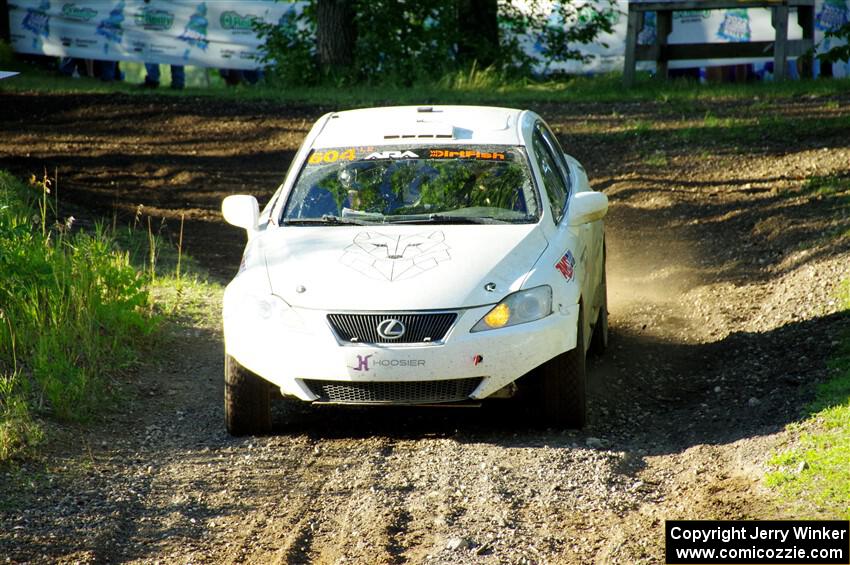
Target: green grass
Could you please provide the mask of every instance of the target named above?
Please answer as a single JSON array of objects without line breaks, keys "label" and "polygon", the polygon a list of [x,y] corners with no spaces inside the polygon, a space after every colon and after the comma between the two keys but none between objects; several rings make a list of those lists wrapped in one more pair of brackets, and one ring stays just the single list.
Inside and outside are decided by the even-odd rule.
[{"label": "green grass", "polygon": [[214,331],[220,330],[220,316],[224,287],[220,284],[210,280],[203,276],[190,274],[177,279],[172,276],[158,279],[151,286],[151,292],[156,304],[156,309],[169,319],[181,326],[189,326],[197,330]]},{"label": "green grass", "polygon": [[643,162],[646,165],[652,167],[664,167],[668,165],[668,160],[666,155],[664,151],[658,150],[644,157]]},{"label": "green grass", "polygon": [[[215,73],[193,68],[187,78],[188,89],[181,91],[158,89],[157,94],[167,96],[206,96],[326,105],[340,109],[368,105],[439,103],[465,103],[507,105],[524,105],[547,102],[613,102],[652,101],[667,105],[672,112],[688,112],[703,102],[750,99],[765,105],[772,101],[804,96],[827,97],[846,93],[850,87],[850,79],[808,80],[779,82],[733,83],[699,85],[692,81],[678,80],[663,82],[642,78],[633,89],[624,89],[620,73],[587,77],[571,77],[554,80],[508,79],[490,69],[478,69],[450,74],[435,82],[404,87],[379,84],[354,85],[343,88],[333,85],[314,87],[280,87],[269,85],[227,87]],[[21,63],[15,63],[12,69],[22,72],[20,76],[0,82],[0,92],[105,93],[120,92],[148,97],[152,92],[139,89],[135,86],[143,77],[139,64],[123,63],[128,78],[126,83],[105,83],[92,79],[71,79]]]},{"label": "green grass", "polygon": [[836,174],[825,176],[816,176],[809,179],[804,187],[804,192],[817,196],[833,198],[837,198],[843,203],[850,204],[850,172],[846,172],[842,174]]},{"label": "green grass", "polygon": [[[850,238],[850,218],[845,212],[850,209],[850,172],[822,176],[810,176],[800,191],[782,191],[788,194],[803,194],[809,197],[814,197],[819,201],[826,203],[839,213],[834,216],[835,220],[834,224],[824,229],[815,243],[821,244]],[[809,247],[800,241],[800,249]]]},{"label": "green grass", "polygon": [[32,179],[28,186],[4,172],[0,172],[0,285],[0,394],[0,461],[39,441],[41,435],[32,415],[50,416],[62,420],[85,421],[112,397],[112,376],[136,362],[139,344],[155,330],[155,322],[151,316],[145,279],[130,265],[127,253],[116,249],[113,241],[101,227],[90,233],[70,233],[68,225],[52,223],[50,211],[50,179]]},{"label": "green grass", "polygon": [[850,130],[850,114],[824,117],[803,117],[779,115],[754,115],[718,117],[708,113],[701,117],[687,117],[653,120],[630,120],[617,130],[605,132],[606,137],[618,136],[624,144],[638,137],[645,148],[664,148],[672,144],[688,147],[688,151],[697,151],[708,146],[715,154],[719,148],[724,151],[746,148],[758,150],[769,144],[788,144],[789,132],[804,132],[805,137],[812,139],[843,136]]},{"label": "green grass", "polygon": [[0,298],[0,462],[25,455],[44,438],[43,420],[84,422],[97,416],[123,398],[120,375],[136,366],[143,352],[153,345],[163,318],[210,318],[211,311],[202,311],[207,296],[220,293],[217,286],[206,282],[191,259],[182,255],[180,249],[166,243],[159,231],[140,222],[125,228],[97,226],[91,233],[70,229],[69,225],[52,220],[51,178],[31,179],[29,185],[0,170]]},{"label": "green grass", "polygon": [[[40,91],[77,92],[112,92],[118,89],[128,92],[140,91],[144,93],[149,91],[139,89],[138,85],[144,81],[146,73],[143,63],[123,61],[119,64],[126,81],[108,83],[95,79],[86,77],[72,78],[61,75],[57,72],[14,61],[9,63],[0,63],[0,69],[17,71],[21,74],[0,84],[0,90],[24,88]],[[185,85],[191,89],[223,90],[226,85],[216,69],[187,66],[185,70]],[[171,85],[171,65],[160,65],[160,82],[163,88]],[[169,90],[167,87],[160,90]]]},{"label": "green grass", "polygon": [[[836,376],[818,387],[816,398],[809,408],[810,415],[805,421],[788,426],[788,430],[795,438],[790,447],[772,457],[769,463],[774,469],[766,475],[766,482],[807,515],[822,515],[835,518],[850,519],[850,335],[844,335],[837,353],[830,365]],[[850,312],[850,279],[841,285],[840,298],[846,310]]]}]

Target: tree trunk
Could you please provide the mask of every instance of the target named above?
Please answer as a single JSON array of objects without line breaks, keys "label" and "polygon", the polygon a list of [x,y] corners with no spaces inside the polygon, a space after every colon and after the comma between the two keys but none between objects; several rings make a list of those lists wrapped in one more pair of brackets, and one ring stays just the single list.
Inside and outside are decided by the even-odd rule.
[{"label": "tree trunk", "polygon": [[319,59],[322,68],[327,71],[348,70],[352,64],[356,39],[356,31],[354,2],[349,0],[318,0],[316,4],[317,32],[316,36]]},{"label": "tree trunk", "polygon": [[470,63],[476,60],[479,67],[486,67],[496,62],[499,55],[499,36],[497,15],[498,11],[498,0],[458,0],[458,16],[459,30],[458,53],[460,61]]},{"label": "tree trunk", "polygon": [[7,0],[0,0],[0,40],[7,42],[11,42],[10,33],[9,9]]}]

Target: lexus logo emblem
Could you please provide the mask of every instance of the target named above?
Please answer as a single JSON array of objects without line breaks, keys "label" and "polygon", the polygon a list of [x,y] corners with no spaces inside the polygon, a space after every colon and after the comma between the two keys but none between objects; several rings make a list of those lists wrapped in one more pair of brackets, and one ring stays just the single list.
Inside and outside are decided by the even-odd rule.
[{"label": "lexus logo emblem", "polygon": [[385,319],[378,324],[377,328],[377,332],[380,337],[387,340],[394,340],[402,337],[406,331],[405,325],[400,321],[396,319]]}]

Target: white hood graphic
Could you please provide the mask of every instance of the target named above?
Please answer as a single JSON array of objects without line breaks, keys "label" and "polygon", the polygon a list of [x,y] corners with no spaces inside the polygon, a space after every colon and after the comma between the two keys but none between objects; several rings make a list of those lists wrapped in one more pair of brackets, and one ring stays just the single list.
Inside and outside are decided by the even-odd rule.
[{"label": "white hood graphic", "polygon": [[[509,293],[518,289],[548,243],[536,224],[504,225],[448,225],[432,226],[412,225],[355,227],[343,226],[290,226],[272,229],[263,235],[261,244],[273,292],[295,307],[337,311],[368,311],[454,309],[496,303]],[[491,292],[484,289],[487,283],[494,283],[497,289]]]},{"label": "white hood graphic", "polygon": [[450,259],[449,248],[445,241],[445,235],[441,230],[411,235],[389,234],[369,231],[358,233],[354,238],[353,244],[347,247],[341,259],[342,263],[371,278],[393,281],[411,278],[436,267],[441,263]]}]

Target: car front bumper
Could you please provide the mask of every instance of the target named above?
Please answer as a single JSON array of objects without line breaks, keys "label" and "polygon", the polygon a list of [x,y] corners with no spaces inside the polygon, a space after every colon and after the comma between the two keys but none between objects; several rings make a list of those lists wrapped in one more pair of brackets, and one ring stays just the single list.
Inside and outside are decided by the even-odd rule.
[{"label": "car front bumper", "polygon": [[292,308],[282,317],[258,323],[245,308],[229,307],[225,296],[224,328],[226,352],[244,367],[280,388],[282,394],[308,401],[323,400],[316,392],[317,381],[334,381],[338,383],[424,383],[462,379],[481,380],[467,397],[472,400],[486,398],[550,359],[575,347],[578,305],[562,306],[552,314],[541,320],[495,330],[471,333],[470,329],[493,307],[489,306],[457,310],[458,317],[443,341],[427,344],[341,344],[328,323],[329,312]]}]

